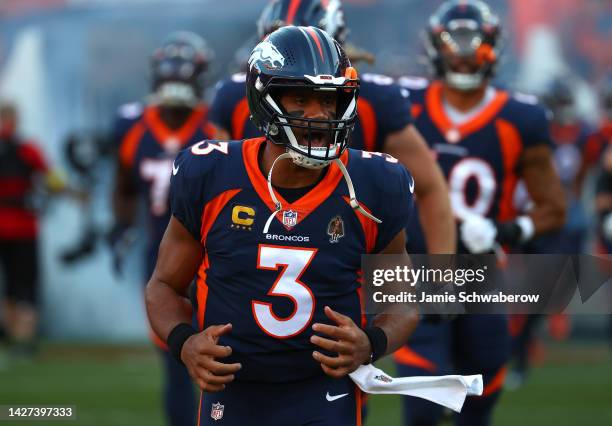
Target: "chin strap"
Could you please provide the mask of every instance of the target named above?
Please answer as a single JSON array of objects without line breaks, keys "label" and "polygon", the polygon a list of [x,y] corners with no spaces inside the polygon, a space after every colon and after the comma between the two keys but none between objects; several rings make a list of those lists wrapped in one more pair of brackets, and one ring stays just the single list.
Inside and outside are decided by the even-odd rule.
[{"label": "chin strap", "polygon": [[[377,223],[382,223],[382,221],[365,210],[359,203],[357,199],[352,181],[345,166],[339,158],[334,160],[335,164],[339,167],[348,186],[350,202],[350,206],[361,214]],[[272,164],[267,177],[267,184],[270,195],[275,206],[275,209],[268,218],[263,229],[263,233],[267,234],[272,221],[276,214],[282,210],[282,205],[275,194],[272,185],[272,174],[274,167],[278,161],[292,157],[290,153],[286,152],[277,157]]]},{"label": "chin strap", "polygon": [[350,177],[346,168],[339,158],[334,161],[341,171],[346,181],[349,190],[350,206],[366,217],[372,220],[377,223],[382,223],[382,221],[371,214],[364,209],[359,203],[356,197],[356,194]]},{"label": "chin strap", "polygon": [[267,234],[272,221],[276,214],[282,210],[282,204],[277,198],[274,192],[272,185],[272,174],[274,167],[278,161],[283,159],[292,158],[287,151],[276,158],[273,163],[268,173],[267,180],[267,185],[270,195],[275,206],[275,209],[269,217],[266,222],[263,231],[264,234]]}]

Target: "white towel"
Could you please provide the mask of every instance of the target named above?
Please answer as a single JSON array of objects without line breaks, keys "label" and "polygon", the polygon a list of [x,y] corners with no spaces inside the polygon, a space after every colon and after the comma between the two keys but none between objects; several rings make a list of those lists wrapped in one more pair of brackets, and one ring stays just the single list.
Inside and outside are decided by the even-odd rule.
[{"label": "white towel", "polygon": [[349,375],[363,392],[374,394],[400,394],[422,398],[449,408],[459,413],[467,395],[481,395],[483,391],[482,375],[463,376],[459,375],[408,377],[393,378],[371,364],[361,366]]}]

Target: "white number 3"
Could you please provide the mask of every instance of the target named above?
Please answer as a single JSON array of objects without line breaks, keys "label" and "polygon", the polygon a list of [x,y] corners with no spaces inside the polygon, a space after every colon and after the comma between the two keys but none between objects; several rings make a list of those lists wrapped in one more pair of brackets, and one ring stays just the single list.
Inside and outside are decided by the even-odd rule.
[{"label": "white number 3", "polygon": [[269,296],[286,297],[291,299],[294,305],[293,313],[286,318],[280,318],[274,314],[271,303],[252,300],[252,309],[255,320],[261,329],[268,334],[277,338],[289,338],[302,332],[312,320],[315,304],[314,297],[310,288],[300,281],[300,278],[316,254],[317,250],[304,248],[269,246],[259,245],[257,269],[276,270],[281,269],[281,273],[268,293]]}]

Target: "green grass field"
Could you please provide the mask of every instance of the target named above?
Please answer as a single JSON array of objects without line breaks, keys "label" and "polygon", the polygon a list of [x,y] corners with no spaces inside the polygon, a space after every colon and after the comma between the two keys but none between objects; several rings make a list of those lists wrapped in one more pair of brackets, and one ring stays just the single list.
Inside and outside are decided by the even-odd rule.
[{"label": "green grass field", "polygon": [[[157,354],[149,347],[90,345],[46,344],[36,362],[8,362],[6,357],[0,358],[0,404],[68,404],[77,406],[77,420],[65,422],[39,422],[18,421],[19,426],[49,424],[53,425],[112,426],[163,426],[163,421],[160,400],[160,374]],[[607,345],[565,344],[549,348],[544,365],[536,368],[526,386],[522,390],[504,393],[495,417],[495,425],[546,426],[583,426],[612,424],[612,364]],[[391,396],[373,396],[367,425],[400,425],[399,398]],[[386,361],[381,367],[391,373],[394,367]],[[10,423],[0,421],[0,426]]]}]

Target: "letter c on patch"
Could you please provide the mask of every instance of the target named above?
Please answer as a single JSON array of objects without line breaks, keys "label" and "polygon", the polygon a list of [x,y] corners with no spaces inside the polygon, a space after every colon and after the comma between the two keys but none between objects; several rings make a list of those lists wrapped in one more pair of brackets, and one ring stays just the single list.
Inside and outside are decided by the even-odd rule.
[{"label": "letter c on patch", "polygon": [[245,226],[251,226],[254,222],[255,210],[252,208],[247,206],[235,205],[232,211],[232,222],[235,224]]}]

